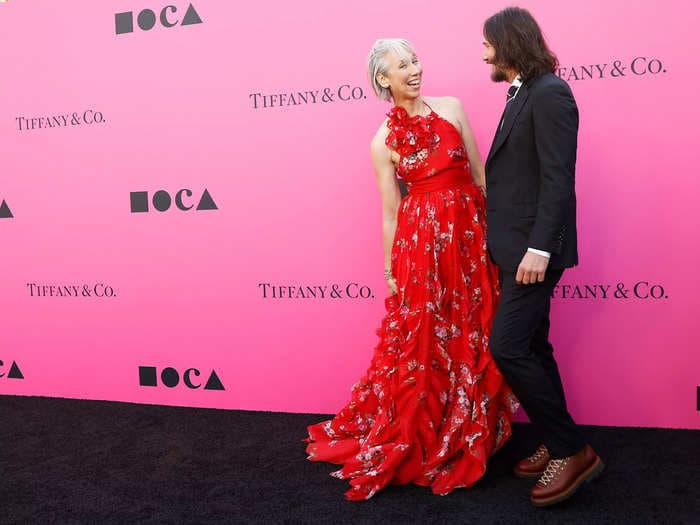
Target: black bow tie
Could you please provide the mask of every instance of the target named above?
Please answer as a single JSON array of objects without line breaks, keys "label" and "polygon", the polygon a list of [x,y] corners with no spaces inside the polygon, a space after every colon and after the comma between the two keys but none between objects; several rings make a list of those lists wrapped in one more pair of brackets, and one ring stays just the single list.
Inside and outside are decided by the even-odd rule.
[{"label": "black bow tie", "polygon": [[507,93],[507,102],[508,102],[514,98],[518,90],[518,86],[512,85],[511,85]]}]

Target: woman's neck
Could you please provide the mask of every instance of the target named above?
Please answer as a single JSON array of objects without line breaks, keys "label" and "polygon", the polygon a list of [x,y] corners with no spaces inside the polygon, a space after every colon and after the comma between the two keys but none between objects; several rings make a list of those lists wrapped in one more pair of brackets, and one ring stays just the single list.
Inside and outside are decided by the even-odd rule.
[{"label": "woman's neck", "polygon": [[399,101],[395,101],[396,106],[404,108],[409,116],[412,117],[418,115],[425,115],[427,109],[427,105],[425,103],[422,98],[418,97],[419,98],[405,99]]}]

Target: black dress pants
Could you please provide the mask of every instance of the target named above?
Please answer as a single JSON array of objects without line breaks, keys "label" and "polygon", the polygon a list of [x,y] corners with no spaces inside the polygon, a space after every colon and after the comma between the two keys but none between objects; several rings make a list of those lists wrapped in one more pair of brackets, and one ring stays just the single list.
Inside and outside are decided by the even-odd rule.
[{"label": "black dress pants", "polygon": [[525,285],[516,284],[515,273],[500,271],[501,297],[494,320],[490,342],[490,350],[495,361],[507,382],[520,401],[529,418],[539,431],[542,443],[546,445],[553,458],[561,458],[573,455],[583,449],[585,441],[567,409],[564,392],[558,368],[553,355],[553,348],[548,338],[550,323],[549,319],[551,296],[555,286],[563,274],[563,270],[547,269],[544,282]]}]

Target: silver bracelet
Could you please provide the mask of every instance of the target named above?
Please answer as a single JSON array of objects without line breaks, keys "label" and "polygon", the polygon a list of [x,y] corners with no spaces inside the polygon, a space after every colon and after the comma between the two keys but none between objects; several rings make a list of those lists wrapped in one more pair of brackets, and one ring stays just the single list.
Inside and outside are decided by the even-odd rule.
[{"label": "silver bracelet", "polygon": [[385,269],[384,272],[384,276],[385,280],[390,281],[388,280],[393,280],[394,278],[392,274],[392,270],[390,269]]}]

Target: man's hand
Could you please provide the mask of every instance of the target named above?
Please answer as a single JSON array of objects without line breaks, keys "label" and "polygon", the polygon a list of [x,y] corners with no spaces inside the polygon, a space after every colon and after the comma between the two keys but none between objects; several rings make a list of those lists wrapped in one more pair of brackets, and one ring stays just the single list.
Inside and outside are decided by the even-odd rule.
[{"label": "man's hand", "polygon": [[525,254],[517,270],[516,277],[516,282],[519,284],[533,284],[536,282],[543,282],[546,271],[550,258],[527,251]]}]

